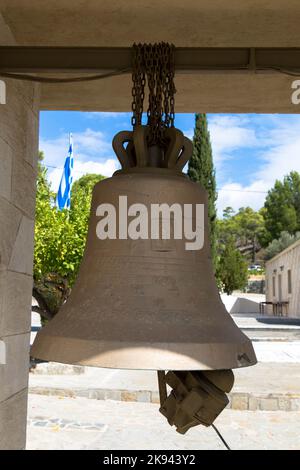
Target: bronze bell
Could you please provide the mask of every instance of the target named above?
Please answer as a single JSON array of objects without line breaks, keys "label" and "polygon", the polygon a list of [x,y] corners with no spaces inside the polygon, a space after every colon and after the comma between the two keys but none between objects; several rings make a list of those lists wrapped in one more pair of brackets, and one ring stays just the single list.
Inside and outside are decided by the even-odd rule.
[{"label": "bronze bell", "polygon": [[[55,317],[38,333],[31,350],[31,355],[36,358],[64,363],[113,368],[146,369],[161,371],[200,371],[225,370],[230,376],[223,388],[213,380],[210,390],[215,387],[215,397],[228,392],[234,383],[230,369],[253,365],[257,361],[251,342],[236,325],[222,303],[214,278],[210,250],[207,210],[207,194],[200,184],[192,182],[181,172],[191,155],[193,143],[174,127],[165,131],[165,147],[148,145],[148,126],[139,126],[132,132],[122,131],[114,137],[113,146],[122,166],[112,177],[97,183],[93,191],[89,228],[86,247],[76,283],[69,298]],[[182,238],[130,239],[126,235],[120,213],[120,196],[126,197],[127,205],[142,204],[148,209],[149,225],[153,222],[151,212],[151,204],[204,205],[204,219],[203,248],[198,250],[186,249],[186,239]],[[182,415],[175,423],[176,407],[190,393],[195,394],[196,387],[193,381],[200,379],[198,391],[210,380],[209,375],[194,376],[165,376],[165,383],[175,383],[171,402],[162,390],[162,413],[174,417],[172,424],[176,424],[182,433],[193,424],[198,413],[193,409],[191,423],[182,422]],[[97,229],[100,218],[97,209],[103,202],[116,208],[116,238],[98,239]],[[187,383],[176,396],[180,380]],[[208,426],[215,416],[210,419],[199,421]],[[178,402],[174,409],[174,399],[177,395]],[[227,406],[222,402],[220,410]],[[191,216],[195,224],[195,214]],[[168,414],[168,407],[173,409]]]}]

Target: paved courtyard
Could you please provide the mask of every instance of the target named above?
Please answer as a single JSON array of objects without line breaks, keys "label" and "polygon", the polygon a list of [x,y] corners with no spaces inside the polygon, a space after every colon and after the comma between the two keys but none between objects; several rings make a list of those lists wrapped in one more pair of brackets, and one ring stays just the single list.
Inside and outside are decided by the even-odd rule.
[{"label": "paved courtyard", "polygon": [[[156,371],[143,371],[113,370],[88,367],[76,367],[60,364],[47,363],[38,365],[30,375],[30,389],[27,440],[27,449],[103,449],[107,450],[126,449],[132,450],[137,449],[185,450],[196,449],[224,449],[224,446],[213,429],[200,426],[192,429],[184,436],[178,434],[158,411],[158,404],[150,401],[158,401],[157,382]],[[233,318],[246,333],[254,335],[254,346],[259,363],[255,367],[236,370],[234,392],[231,402],[232,409],[226,409],[220,416],[215,423],[232,449],[300,449],[300,326],[262,324],[252,315],[237,315]],[[32,340],[35,334],[33,330]]]},{"label": "paved courtyard", "polygon": [[[186,435],[182,436],[169,426],[165,419],[158,411],[158,405],[147,403],[140,403],[96,400],[81,398],[50,397],[30,394],[27,439],[27,449],[104,449],[108,450],[125,449],[133,450],[138,449],[184,450],[195,449],[224,449],[223,445],[212,428],[199,427],[191,429]],[[216,421],[217,426],[232,449],[300,449],[300,412],[235,411],[231,410],[225,410]]]}]

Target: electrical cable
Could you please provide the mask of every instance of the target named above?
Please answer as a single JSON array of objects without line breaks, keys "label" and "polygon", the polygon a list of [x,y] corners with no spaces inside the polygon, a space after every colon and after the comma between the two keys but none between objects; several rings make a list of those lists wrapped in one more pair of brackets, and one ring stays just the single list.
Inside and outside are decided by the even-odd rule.
[{"label": "electrical cable", "polygon": [[256,69],[261,71],[268,70],[272,70],[280,72],[282,74],[283,74],[296,77],[300,77],[300,71],[293,71],[281,68],[282,67],[273,66],[263,67],[263,66]]},{"label": "electrical cable", "polygon": [[222,442],[226,448],[227,450],[231,450],[231,449],[219,431],[213,423],[212,426],[215,431]]},{"label": "electrical cable", "polygon": [[77,77],[69,78],[54,78],[37,76],[24,74],[5,72],[0,72],[0,77],[8,78],[12,79],[28,81],[44,83],[51,84],[68,83],[72,83],[98,80],[121,75],[131,72],[131,69],[127,68],[128,69],[123,69],[117,70],[103,74],[98,74],[94,75]]}]

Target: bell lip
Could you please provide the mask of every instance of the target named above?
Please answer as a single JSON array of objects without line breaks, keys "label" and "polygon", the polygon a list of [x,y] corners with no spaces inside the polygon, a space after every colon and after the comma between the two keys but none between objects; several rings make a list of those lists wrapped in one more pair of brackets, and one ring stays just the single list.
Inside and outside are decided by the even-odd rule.
[{"label": "bell lip", "polygon": [[[257,360],[252,344],[249,339],[241,343],[163,343],[141,343],[114,341],[100,341],[48,335],[41,331],[37,336],[31,348],[31,356],[36,359],[69,364],[104,368],[144,370],[216,370],[233,369],[255,365]],[[141,357],[141,364],[136,360]]]}]

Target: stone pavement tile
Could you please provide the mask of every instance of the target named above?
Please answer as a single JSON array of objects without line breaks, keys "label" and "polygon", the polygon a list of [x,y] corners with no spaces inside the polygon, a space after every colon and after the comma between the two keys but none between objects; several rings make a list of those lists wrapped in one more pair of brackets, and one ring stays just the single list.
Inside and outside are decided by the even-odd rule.
[{"label": "stone pavement tile", "polygon": [[271,394],[281,393],[285,394],[289,393],[300,394],[300,363],[282,363],[270,362],[268,363],[259,363],[252,367],[242,368],[234,370],[235,382],[233,390],[235,392],[256,393],[273,393]]},{"label": "stone pavement tile", "polygon": [[[27,449],[104,449],[108,450],[123,449],[172,449],[176,450],[185,449],[224,449],[223,445],[212,428],[198,427],[192,429],[184,436],[176,433],[175,428],[171,428],[165,419],[158,411],[158,405],[148,403],[132,402],[100,401],[82,398],[64,398],[29,395],[29,417]],[[215,423],[232,449],[300,449],[300,412],[241,411],[225,410],[218,418]],[[47,423],[43,426],[34,425],[35,422]],[[68,424],[69,428],[60,426],[59,422]]]},{"label": "stone pavement tile", "polygon": [[76,375],[47,375],[32,373],[30,375],[30,387],[43,387],[47,386],[55,388],[80,389],[80,388],[87,389],[120,390],[128,391],[132,392],[137,391],[144,391],[157,390],[157,375],[156,371],[133,370],[112,369],[108,369],[92,367],[85,367],[84,374]]},{"label": "stone pavement tile", "polygon": [[[148,392],[158,392],[157,375],[155,371],[106,369],[87,367],[84,374],[74,375],[54,375],[30,374],[29,383],[30,390],[38,392],[47,389],[68,390],[70,395],[72,391],[82,391],[81,395],[88,396],[92,398],[101,398],[101,390],[103,390],[103,398],[112,398],[113,390],[117,400],[122,399],[127,400],[137,401],[138,399],[135,392],[145,392],[144,394],[138,393],[142,401],[151,401],[151,394]],[[259,363],[252,367],[237,369],[234,371],[235,377],[235,382],[233,392],[260,394],[270,393],[275,394],[285,394],[290,393],[300,396],[300,363],[285,363],[270,362],[266,363]],[[111,396],[107,395],[110,389]],[[123,399],[121,391],[123,391]],[[93,389],[95,392],[93,396]]]},{"label": "stone pavement tile", "polygon": [[300,365],[300,341],[253,341],[253,345],[257,358],[260,363],[277,363],[281,366],[287,363],[296,364]]}]

